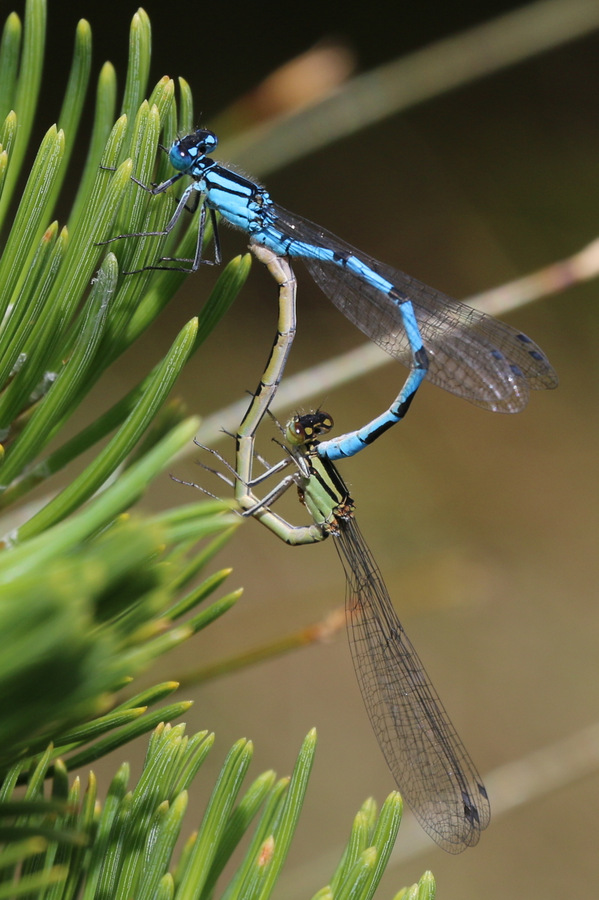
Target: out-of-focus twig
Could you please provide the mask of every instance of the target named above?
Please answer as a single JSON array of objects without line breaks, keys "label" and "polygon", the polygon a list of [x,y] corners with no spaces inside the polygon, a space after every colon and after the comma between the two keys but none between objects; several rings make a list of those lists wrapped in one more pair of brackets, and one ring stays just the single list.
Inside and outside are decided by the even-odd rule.
[{"label": "out-of-focus twig", "polygon": [[320,102],[294,114],[272,119],[222,143],[223,158],[234,161],[254,174],[262,176],[337,140],[362,130],[367,126],[425,101],[590,33],[599,27],[599,3],[595,0],[540,0],[450,37],[352,79]]},{"label": "out-of-focus twig", "polygon": [[194,670],[189,670],[174,677],[180,686],[185,688],[232,673],[242,668],[276,658],[298,648],[315,643],[322,643],[330,640],[345,627],[345,615],[343,607],[337,607],[327,614],[322,620],[281,638],[266,643],[247,651],[242,652]]},{"label": "out-of-focus twig", "polygon": [[262,126],[273,120],[293,115],[318,103],[335,92],[352,75],[355,68],[355,57],[349,48],[340,42],[323,41],[277,68],[254,88],[243,95],[210,123],[225,145],[228,134],[236,134],[247,129]]}]

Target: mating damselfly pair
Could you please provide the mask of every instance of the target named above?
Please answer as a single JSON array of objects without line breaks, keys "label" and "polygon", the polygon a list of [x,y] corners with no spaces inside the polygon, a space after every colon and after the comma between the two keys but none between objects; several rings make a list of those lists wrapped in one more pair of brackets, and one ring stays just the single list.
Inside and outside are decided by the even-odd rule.
[{"label": "mating damselfly pair", "polygon": [[[346,573],[348,634],[357,677],[375,733],[397,783],[425,830],[443,849],[456,853],[477,842],[491,815],[485,787],[450,721],[396,615],[381,575],[354,520],[352,500],[332,461],[356,454],[404,416],[424,378],[492,412],[517,412],[527,404],[530,390],[556,387],[557,376],[539,347],[527,336],[508,325],[471,308],[362,253],[325,230],[273,203],[265,189],[210,158],[218,140],[212,132],[202,129],[172,143],[168,156],[177,173],[149,191],[159,195],[187,174],[191,179],[162,235],[172,231],[185,208],[202,206],[194,259],[164,258],[149,268],[198,269],[203,262],[203,240],[207,216],[211,217],[215,238],[215,262],[221,262],[216,215],[248,234],[254,254],[267,264],[279,286],[279,325],[271,356],[237,434],[236,465],[232,468],[235,495],[241,508],[290,544],[314,543],[332,535]],[[253,471],[255,435],[279,385],[295,332],[295,281],[288,259],[301,258],[316,282],[333,303],[373,341],[409,367],[409,375],[391,407],[366,425],[341,437],[318,440],[330,430],[332,420],[324,413],[293,417],[286,430],[287,454],[282,461],[255,478]],[[270,508],[289,486],[296,486],[314,523],[307,526],[291,526]],[[291,471],[262,500],[253,492],[260,483],[291,466]],[[149,232],[112,238],[148,236]]]}]

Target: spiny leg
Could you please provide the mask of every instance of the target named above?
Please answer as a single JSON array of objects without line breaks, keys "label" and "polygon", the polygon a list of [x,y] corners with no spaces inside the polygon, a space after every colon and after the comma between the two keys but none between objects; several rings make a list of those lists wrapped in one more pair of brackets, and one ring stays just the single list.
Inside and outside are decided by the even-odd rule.
[{"label": "spiny leg", "polygon": [[[201,265],[221,265],[222,258],[216,213],[213,209],[206,206],[196,181],[186,187],[178,201],[173,215],[162,230],[120,234],[98,243],[99,247],[122,239],[136,237],[162,237],[167,236],[172,232],[185,210],[193,214],[201,202],[200,219],[197,236],[194,258],[172,257],[161,257],[159,262],[171,262],[192,263],[187,266],[147,265],[141,268],[123,272],[125,276],[147,271],[178,271],[186,273],[192,273],[197,271]],[[203,259],[203,245],[206,221],[206,213],[207,207],[209,211],[213,234],[214,244],[214,260]],[[132,176],[133,181],[144,190],[154,195],[161,193],[182,177],[184,173],[179,173],[167,181],[153,187],[149,187]]]}]

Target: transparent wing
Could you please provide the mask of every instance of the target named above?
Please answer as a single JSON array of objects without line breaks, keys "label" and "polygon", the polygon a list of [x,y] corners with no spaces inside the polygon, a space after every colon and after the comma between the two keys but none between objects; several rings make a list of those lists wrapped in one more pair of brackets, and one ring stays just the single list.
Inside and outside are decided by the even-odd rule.
[{"label": "transparent wing", "polygon": [[490,806],[484,785],[453,726],[394,610],[380,572],[353,518],[341,519],[339,533],[332,535],[347,578],[346,614],[349,641],[357,678],[372,726],[382,751],[401,792],[425,830],[433,840],[450,853],[457,853],[477,843],[481,832],[490,822]]},{"label": "transparent wing", "polygon": [[[396,269],[381,263],[347,244],[325,229],[275,205],[275,227],[292,240],[323,248],[325,257],[328,250],[343,258],[353,256],[391,283],[401,295],[412,302],[429,360],[428,380],[476,405],[498,412],[517,412],[527,404],[530,390],[555,388],[558,382],[555,372],[539,347],[525,335],[508,325],[453,299]],[[301,256],[316,283],[340,311],[374,342],[405,365],[410,366],[411,353],[396,302],[350,270],[325,258]]]}]

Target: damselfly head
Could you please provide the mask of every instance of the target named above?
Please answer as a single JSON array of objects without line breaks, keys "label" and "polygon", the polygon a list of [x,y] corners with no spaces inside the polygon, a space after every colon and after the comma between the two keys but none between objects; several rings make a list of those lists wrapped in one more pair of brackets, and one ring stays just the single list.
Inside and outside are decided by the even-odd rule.
[{"label": "damselfly head", "polygon": [[169,159],[174,168],[180,171],[185,171],[212,152],[218,144],[218,137],[212,132],[205,129],[199,129],[192,133],[174,141],[169,152]]},{"label": "damselfly head", "polygon": [[294,445],[301,445],[316,439],[320,436],[327,433],[332,429],[334,424],[332,416],[325,412],[317,411],[317,412],[301,415],[296,415],[287,423],[285,431],[287,440]]}]

